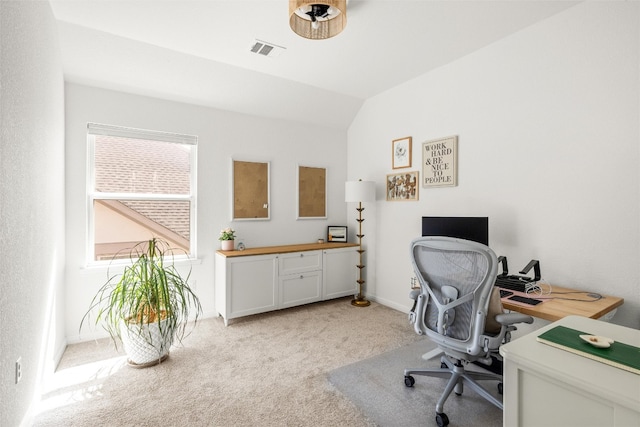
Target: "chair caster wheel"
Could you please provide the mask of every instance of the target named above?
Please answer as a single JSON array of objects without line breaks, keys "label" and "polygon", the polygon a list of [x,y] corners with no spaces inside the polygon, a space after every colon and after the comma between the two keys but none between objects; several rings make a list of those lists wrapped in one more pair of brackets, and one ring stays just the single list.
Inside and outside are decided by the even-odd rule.
[{"label": "chair caster wheel", "polygon": [[448,425],[449,424],[449,420],[447,415],[445,413],[441,413],[436,415],[436,422],[438,426],[439,427],[444,427]]},{"label": "chair caster wheel", "polygon": [[406,387],[413,387],[415,383],[415,378],[409,375],[407,376],[405,376],[404,381]]},{"label": "chair caster wheel", "polygon": [[498,391],[501,396],[503,393],[503,383],[498,383]]}]

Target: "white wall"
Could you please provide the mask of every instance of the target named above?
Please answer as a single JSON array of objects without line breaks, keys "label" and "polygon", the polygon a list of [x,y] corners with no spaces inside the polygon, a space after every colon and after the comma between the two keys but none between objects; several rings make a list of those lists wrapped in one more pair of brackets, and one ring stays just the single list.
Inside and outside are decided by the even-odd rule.
[{"label": "white wall", "polygon": [[[66,110],[67,268],[66,333],[68,341],[73,342],[105,334],[94,328],[83,328],[81,337],[78,330],[80,321],[96,291],[106,278],[105,268],[85,268],[86,228],[86,124],[91,122],[198,135],[198,181],[197,230],[198,262],[192,266],[196,289],[206,316],[216,315],[214,308],[214,253],[219,247],[218,234],[223,227],[232,226],[247,247],[312,242],[326,236],[327,226],[345,224],[344,183],[346,176],[346,132],[342,131],[256,117],[66,83]],[[242,160],[271,162],[271,221],[231,221],[231,158]],[[320,220],[296,220],[296,173],[298,165],[327,167],[328,218]]]},{"label": "white wall", "polygon": [[[63,326],[57,316],[63,311],[64,237],[64,108],[63,80],[56,23],[48,2],[1,2],[0,7],[0,173],[0,269],[2,273],[0,290],[0,426],[28,425],[28,414],[32,404],[39,395],[40,376],[45,372],[53,372],[54,351],[49,342],[63,339]],[[22,380],[15,385],[15,362],[21,357]]]},{"label": "white wall", "polygon": [[[377,181],[377,202],[365,210],[368,292],[382,303],[405,310],[409,307],[408,291],[412,274],[409,259],[409,242],[420,235],[420,217],[424,215],[490,216],[490,246],[500,255],[507,255],[511,271],[519,271],[531,258],[540,260],[543,278],[551,283],[624,297],[625,302],[613,321],[636,328],[640,327],[640,257],[639,116],[639,4],[635,2],[586,2],[434,71],[368,100],[348,131],[348,177]],[[413,136],[413,168],[421,173],[421,142],[452,135],[459,135],[459,183],[457,187],[420,189],[419,202],[385,202],[384,177],[391,172],[390,141],[407,136]]]}]

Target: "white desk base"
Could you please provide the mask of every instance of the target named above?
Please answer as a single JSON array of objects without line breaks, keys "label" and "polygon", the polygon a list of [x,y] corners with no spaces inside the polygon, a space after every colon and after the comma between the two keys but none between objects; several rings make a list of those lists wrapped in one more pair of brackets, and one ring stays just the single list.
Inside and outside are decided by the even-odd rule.
[{"label": "white desk base", "polygon": [[640,331],[592,319],[576,316],[569,316],[502,346],[500,352],[504,360],[504,402],[503,425],[507,427],[542,427],[559,426],[566,427],[609,426],[640,427],[640,376],[539,342],[535,339],[541,333],[558,325],[564,326],[592,334],[606,336],[620,342],[640,347]]}]

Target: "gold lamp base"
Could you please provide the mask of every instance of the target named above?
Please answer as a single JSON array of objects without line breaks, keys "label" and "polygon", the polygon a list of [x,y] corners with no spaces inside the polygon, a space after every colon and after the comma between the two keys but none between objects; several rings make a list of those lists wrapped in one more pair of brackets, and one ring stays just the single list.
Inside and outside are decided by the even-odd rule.
[{"label": "gold lamp base", "polygon": [[363,298],[356,298],[352,300],[351,303],[353,306],[362,307],[370,306],[371,302]]},{"label": "gold lamp base", "polygon": [[363,262],[363,254],[365,251],[362,245],[362,239],[364,235],[362,232],[362,223],[364,220],[361,213],[365,210],[362,206],[362,201],[375,201],[375,183],[371,181],[364,182],[360,180],[345,183],[345,201],[350,202],[358,201],[358,208],[357,206],[358,217],[356,220],[358,223],[358,232],[356,236],[358,239],[358,247],[357,251],[359,259],[359,263],[355,266],[358,268],[357,293],[351,301],[351,305],[358,307],[366,307],[371,305],[371,302],[366,299],[363,293],[363,286],[365,282],[362,276],[362,271],[365,266]]}]

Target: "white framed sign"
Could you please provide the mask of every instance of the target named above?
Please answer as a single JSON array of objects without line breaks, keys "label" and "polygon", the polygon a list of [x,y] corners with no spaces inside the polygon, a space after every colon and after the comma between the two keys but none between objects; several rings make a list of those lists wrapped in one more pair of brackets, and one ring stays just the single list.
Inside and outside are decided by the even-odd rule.
[{"label": "white framed sign", "polygon": [[453,136],[425,142],[422,145],[422,166],[423,170],[422,181],[422,187],[434,187],[457,186],[457,136]]}]

